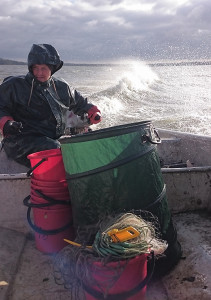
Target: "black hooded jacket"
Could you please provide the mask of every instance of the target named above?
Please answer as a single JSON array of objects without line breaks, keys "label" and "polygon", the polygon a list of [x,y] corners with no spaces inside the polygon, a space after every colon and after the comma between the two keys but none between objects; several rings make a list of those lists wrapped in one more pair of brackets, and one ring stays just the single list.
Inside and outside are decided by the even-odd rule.
[{"label": "black hooded jacket", "polygon": [[28,56],[28,63],[29,73],[25,76],[7,77],[0,86],[0,120],[5,117],[12,117],[15,121],[22,122],[23,128],[21,133],[27,135],[34,134],[43,135],[53,139],[57,139],[64,134],[65,124],[65,116],[67,110],[73,110],[74,113],[78,115],[82,115],[92,107],[92,104],[88,103],[86,98],[82,97],[77,91],[69,87],[69,86],[65,81],[59,80],[52,76],[47,82],[38,82],[32,73],[32,65],[37,64],[46,64],[52,66],[52,74],[59,70],[63,64],[56,50],[51,45],[45,44],[40,45],[33,45]]}]

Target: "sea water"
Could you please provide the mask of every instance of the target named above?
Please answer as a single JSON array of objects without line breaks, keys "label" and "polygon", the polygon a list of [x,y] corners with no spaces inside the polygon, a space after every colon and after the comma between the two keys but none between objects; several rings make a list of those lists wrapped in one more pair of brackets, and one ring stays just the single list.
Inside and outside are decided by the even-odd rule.
[{"label": "sea water", "polygon": [[[102,116],[102,122],[94,127],[97,129],[129,123],[151,120],[154,127],[193,133],[203,135],[211,135],[211,65],[150,65],[145,62],[139,61],[124,62],[126,61],[111,65],[83,65],[65,66],[54,75],[57,77],[62,78],[68,82],[71,86],[76,88],[82,95],[86,97],[100,108]],[[27,70],[27,66],[2,66],[0,68],[0,83],[6,76],[26,74]]]}]

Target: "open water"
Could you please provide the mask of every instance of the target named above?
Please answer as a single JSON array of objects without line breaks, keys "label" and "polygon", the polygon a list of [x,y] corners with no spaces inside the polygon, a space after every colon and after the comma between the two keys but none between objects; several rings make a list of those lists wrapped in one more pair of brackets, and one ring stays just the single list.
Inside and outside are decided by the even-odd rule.
[{"label": "open water", "polygon": [[[162,128],[204,135],[211,135],[211,65],[172,66],[149,66],[147,63],[138,61],[131,61],[112,65],[91,65],[65,66],[54,75],[56,76],[65,79],[69,84],[77,89],[83,95],[88,97],[89,101],[95,104],[100,108],[102,115],[102,122],[95,127],[97,128],[103,128],[128,123],[151,120],[155,128]],[[0,68],[0,83],[5,76],[24,74],[27,72],[27,66],[6,66],[2,65]]]}]

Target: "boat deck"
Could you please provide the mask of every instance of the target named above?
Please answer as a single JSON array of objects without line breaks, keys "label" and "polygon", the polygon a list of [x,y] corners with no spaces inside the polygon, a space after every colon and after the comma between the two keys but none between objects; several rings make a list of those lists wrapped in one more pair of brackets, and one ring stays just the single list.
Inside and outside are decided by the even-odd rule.
[{"label": "boat deck", "polygon": [[[147,300],[211,300],[211,198],[210,190],[211,186],[211,166],[210,157],[211,137],[202,137],[176,132],[161,130],[162,143],[158,146],[159,154],[165,165],[170,165],[175,162],[193,162],[193,167],[175,169],[168,167],[163,170],[164,180],[167,186],[167,195],[170,209],[174,213],[173,217],[178,233],[178,237],[183,249],[183,257],[175,268],[167,275],[160,279],[150,281],[147,290]],[[34,235],[29,226],[26,219],[26,208],[23,204],[23,199],[30,194],[30,178],[26,176],[27,169],[15,164],[6,158],[4,151],[0,151],[0,189],[1,193],[0,200],[0,300],[82,300],[72,298],[69,290],[55,283],[53,273],[53,264],[54,256],[41,253],[36,249]]]},{"label": "boat deck", "polygon": [[[173,216],[174,221],[178,231],[178,238],[181,243],[183,250],[183,256],[180,262],[170,273],[159,280],[152,280],[148,286],[147,293],[147,300],[168,300],[172,299],[187,300],[192,300],[196,299],[205,300],[211,299],[211,220],[209,212],[190,212],[188,213],[180,213]],[[32,232],[27,234],[6,228],[0,228],[0,260],[1,264],[0,273],[0,300],[68,300],[66,299],[81,300],[71,298],[70,291],[55,283],[53,275],[53,255],[43,254],[36,249]]]}]

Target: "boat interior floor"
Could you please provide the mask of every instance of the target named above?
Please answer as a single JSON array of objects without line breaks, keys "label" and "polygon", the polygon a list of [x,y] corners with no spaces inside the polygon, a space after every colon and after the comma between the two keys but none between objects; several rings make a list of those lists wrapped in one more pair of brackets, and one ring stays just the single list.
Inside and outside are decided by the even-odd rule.
[{"label": "boat interior floor", "polygon": [[[177,228],[178,233],[178,237],[183,249],[183,255],[181,260],[170,273],[162,278],[150,281],[147,290],[147,300],[168,300],[172,299],[187,300],[192,300],[196,299],[205,300],[211,299],[211,218],[208,212],[200,211],[202,212],[194,212],[180,213],[173,216],[174,222]],[[0,260],[1,264],[0,273],[0,299],[5,300],[23,300],[27,299],[34,300],[63,300],[72,299],[70,291],[66,289],[61,285],[57,285],[54,280],[52,266],[53,268],[53,255],[43,254],[36,249],[33,233],[25,234],[6,228],[1,228],[0,233]]]},{"label": "boat interior floor", "polygon": [[211,299],[211,216],[209,212],[201,211],[196,212],[180,213],[173,216],[174,222],[176,226],[178,234],[178,239],[181,244],[183,252],[181,260],[171,272],[160,280],[159,279],[151,281],[148,287],[147,294],[147,300],[168,300],[173,299],[188,300],[201,299],[206,300]]}]

